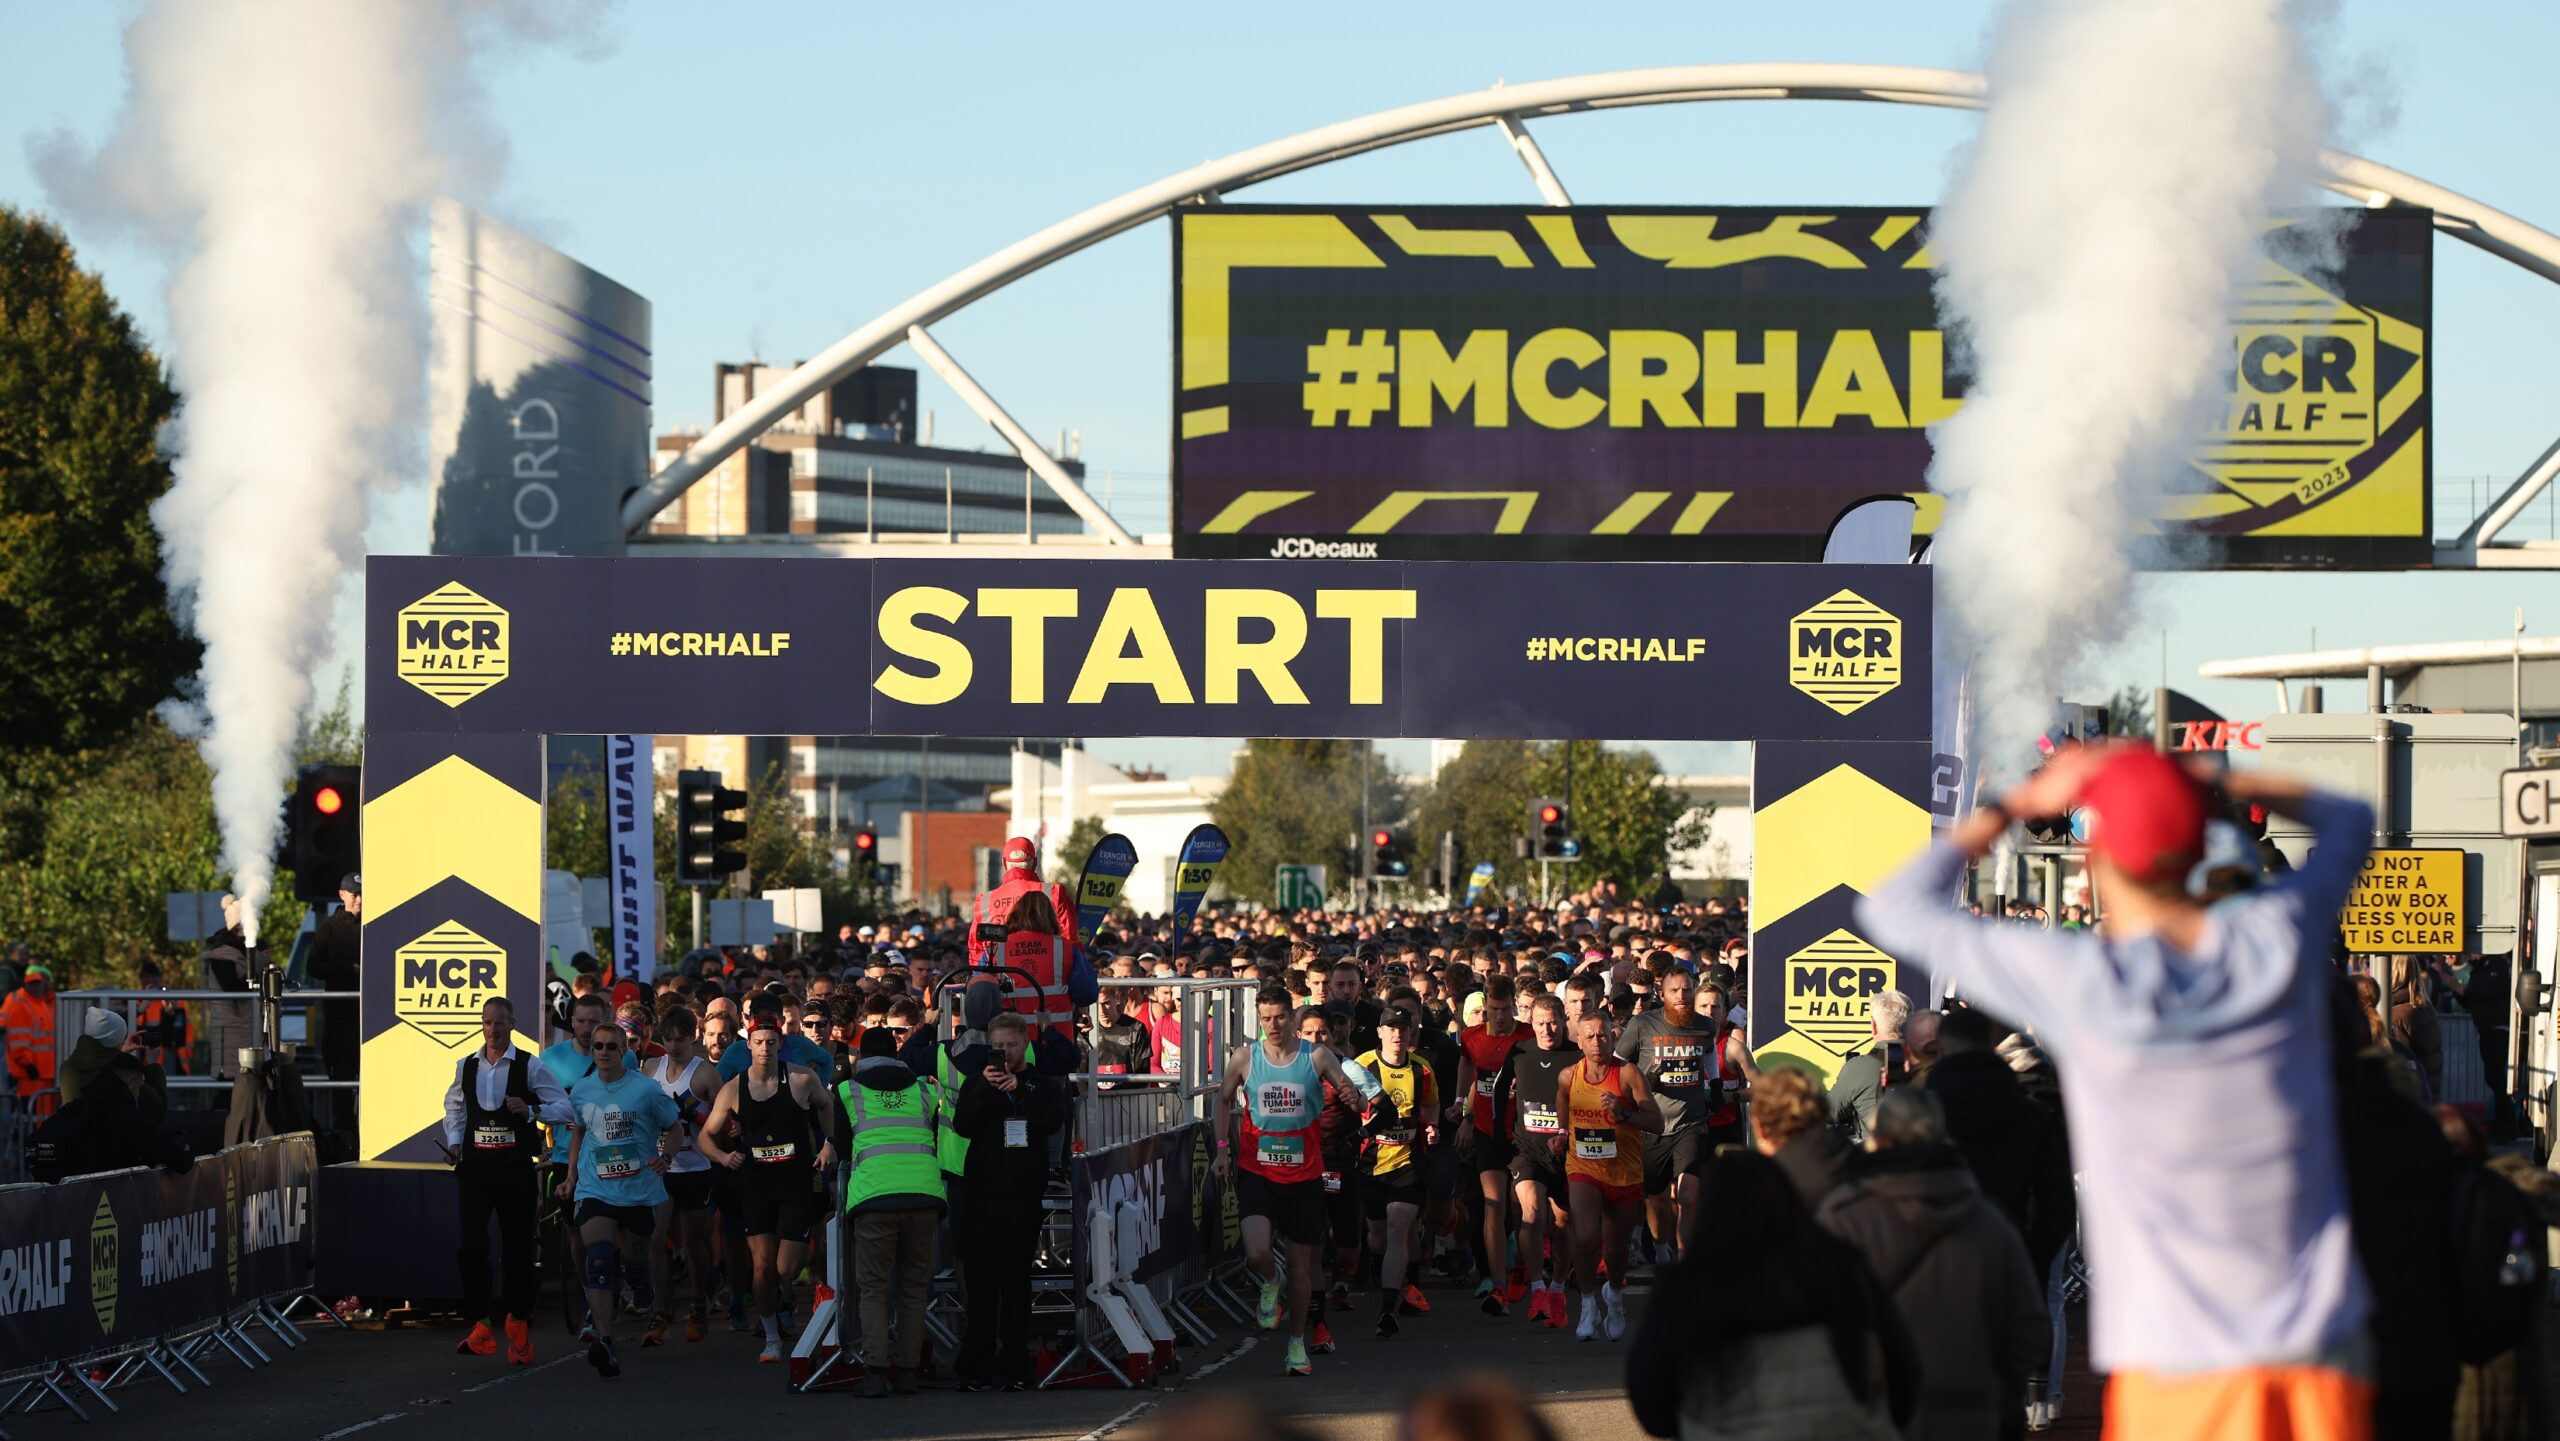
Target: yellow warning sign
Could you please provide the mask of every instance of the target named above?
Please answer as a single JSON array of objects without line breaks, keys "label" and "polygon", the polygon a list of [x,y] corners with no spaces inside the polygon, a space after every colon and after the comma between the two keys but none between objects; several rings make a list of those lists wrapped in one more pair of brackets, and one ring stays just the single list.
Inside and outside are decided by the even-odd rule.
[{"label": "yellow warning sign", "polygon": [[2340,923],[2348,951],[2360,953],[2455,953],[2463,950],[2467,918],[2465,899],[2465,851],[2458,849],[2401,849],[2372,851],[2340,914]]}]

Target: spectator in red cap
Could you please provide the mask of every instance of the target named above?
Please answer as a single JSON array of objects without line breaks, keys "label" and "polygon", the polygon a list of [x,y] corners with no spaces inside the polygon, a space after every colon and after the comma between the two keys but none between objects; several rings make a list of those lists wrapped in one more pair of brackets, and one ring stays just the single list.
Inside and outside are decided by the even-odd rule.
[{"label": "spectator in red cap", "polygon": [[1076,912],[1069,886],[1063,883],[1043,883],[1038,876],[1038,851],[1030,839],[1012,836],[1004,844],[1002,876],[997,886],[978,895],[973,903],[967,956],[971,965],[994,964],[1001,958],[1001,946],[994,946],[995,955],[988,954],[990,943],[979,940],[975,928],[982,924],[998,924],[1014,930],[1012,908],[1023,895],[1038,892],[1048,896],[1061,931],[1072,934]]},{"label": "spectator in red cap", "polygon": [[[2092,1363],[2112,1376],[2105,1409],[2109,1437],[2367,1441],[2374,1435],[2368,1288],[2352,1243],[2327,1035],[2329,937],[2366,851],[2372,816],[2365,806],[2262,775],[2230,775],[2223,792],[2306,823],[2316,843],[2300,869],[2210,908],[2187,893],[2186,876],[2203,855],[2214,795],[2188,772],[2144,746],[2069,747],[2016,790],[1978,810],[1857,908],[1870,940],[1924,967],[1975,1006],[2032,1029],[2062,1073],[2091,1271]],[[2021,818],[2059,817],[2084,806],[2089,813],[2088,865],[2104,915],[2097,931],[2043,931],[1970,917],[1955,903],[1959,874]]]}]

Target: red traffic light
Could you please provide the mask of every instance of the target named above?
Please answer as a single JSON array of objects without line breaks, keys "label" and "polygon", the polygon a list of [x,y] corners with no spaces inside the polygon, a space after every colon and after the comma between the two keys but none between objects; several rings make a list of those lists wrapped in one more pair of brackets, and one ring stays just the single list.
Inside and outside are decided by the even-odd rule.
[{"label": "red traffic light", "polygon": [[877,835],[867,830],[856,834],[853,843],[856,850],[868,852],[876,849],[878,841]]},{"label": "red traffic light", "polygon": [[341,791],[333,786],[322,786],[314,792],[312,800],[313,808],[318,814],[326,816],[336,815],[344,809],[345,801]]},{"label": "red traffic light", "polygon": [[1392,844],[1392,833],[1386,830],[1380,830],[1373,833],[1373,845],[1380,848],[1385,848]]},{"label": "red traffic light", "polygon": [[1543,825],[1554,825],[1562,819],[1562,809],[1558,806],[1550,804],[1541,807],[1539,811],[1539,819]]}]

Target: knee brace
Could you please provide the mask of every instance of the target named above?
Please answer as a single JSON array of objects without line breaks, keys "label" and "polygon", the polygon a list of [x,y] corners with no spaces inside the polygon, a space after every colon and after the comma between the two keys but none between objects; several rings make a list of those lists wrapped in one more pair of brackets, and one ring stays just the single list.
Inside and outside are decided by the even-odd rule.
[{"label": "knee brace", "polygon": [[619,1252],[618,1246],[613,1241],[596,1241],[587,1243],[585,1250],[586,1262],[585,1283],[589,1290],[610,1291],[615,1287],[615,1273]]}]

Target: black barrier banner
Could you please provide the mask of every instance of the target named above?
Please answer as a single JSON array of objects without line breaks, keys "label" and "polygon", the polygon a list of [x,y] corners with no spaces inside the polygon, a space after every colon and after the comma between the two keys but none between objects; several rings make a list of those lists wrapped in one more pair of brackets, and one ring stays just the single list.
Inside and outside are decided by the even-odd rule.
[{"label": "black barrier banner", "polygon": [[[1144,1282],[1202,1254],[1199,1225],[1200,1181],[1207,1177],[1206,1165],[1194,1165],[1208,1128],[1196,1120],[1164,1133],[1075,1156],[1071,1168],[1071,1204],[1086,1239],[1097,1217],[1108,1215],[1119,1228],[1123,1205],[1133,1208],[1140,1258],[1134,1268],[1135,1279]],[[1083,1272],[1089,1248],[1079,1245],[1079,1293],[1093,1279]],[[1128,1236],[1128,1227],[1114,1233]]]},{"label": "black barrier banner", "polygon": [[[1271,207],[1224,205],[1176,213],[1174,545],[1182,557],[1283,560],[1416,558],[1814,561],[1838,515],[1875,494],[1912,494],[1923,534],[1936,526],[1927,428],[1958,412],[1965,382],[1935,303],[1925,208]],[[2426,339],[2431,317],[2431,215],[2399,209],[2324,212],[2348,225],[2340,246],[2294,244],[2281,223],[2232,320],[2225,409],[2160,523],[2207,539],[2195,552],[2206,564],[2411,566],[2431,563]]]},{"label": "black barrier banner", "polygon": [[188,1172],[143,1171],[0,1189],[0,1374],[129,1346],[206,1320],[248,1301],[309,1288],[315,1253],[309,1217],[316,1158],[310,1135],[298,1134],[202,1157]]},{"label": "black barrier banner", "polygon": [[848,560],[375,557],[368,560],[367,727],[374,732],[1405,737],[1895,740],[1929,735],[1929,573],[1913,567],[1594,565],[1572,569],[1500,563],[1245,565],[1182,561],[1036,560],[971,563]]}]

